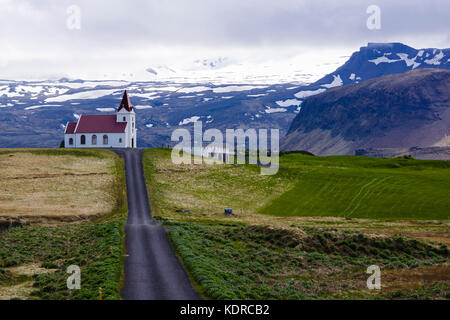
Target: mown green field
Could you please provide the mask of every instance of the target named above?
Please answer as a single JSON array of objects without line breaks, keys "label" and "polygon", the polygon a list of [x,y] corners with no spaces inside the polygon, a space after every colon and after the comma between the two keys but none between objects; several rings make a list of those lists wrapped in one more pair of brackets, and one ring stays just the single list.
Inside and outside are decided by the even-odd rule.
[{"label": "mown green field", "polygon": [[144,162],[148,181],[152,180],[153,190],[150,195],[156,210],[168,214],[178,209],[187,209],[194,213],[217,216],[222,214],[225,207],[231,207],[241,216],[254,213],[281,217],[294,216],[362,218],[390,220],[408,219],[419,220],[448,220],[450,216],[450,162],[442,161],[428,161],[402,158],[392,159],[384,159],[350,156],[339,156],[321,157],[298,154],[288,154],[280,157],[280,167],[278,173],[272,176],[261,176],[259,167],[255,165],[236,166],[232,165],[172,165],[170,158],[170,150],[158,149],[148,149],[144,154]]},{"label": "mown green field", "polygon": [[317,157],[298,154],[289,154],[281,157],[280,161],[281,167],[280,172],[295,176],[296,182],[293,187],[263,207],[259,212],[277,216],[325,216],[382,219],[449,219],[450,213],[450,162],[442,161],[426,161],[402,158],[394,159],[378,159],[365,157],[345,156]]}]

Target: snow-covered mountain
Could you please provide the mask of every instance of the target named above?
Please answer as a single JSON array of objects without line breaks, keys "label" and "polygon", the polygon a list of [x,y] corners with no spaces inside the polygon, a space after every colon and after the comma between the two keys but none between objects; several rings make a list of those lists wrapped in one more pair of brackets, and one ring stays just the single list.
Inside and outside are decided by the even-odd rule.
[{"label": "snow-covered mountain", "polygon": [[354,84],[334,88],[306,100],[301,111],[293,121],[288,134],[283,140],[282,149],[289,150],[306,150],[321,155],[350,154],[366,154],[368,150],[383,150],[382,156],[404,152],[414,152],[417,156],[417,151],[424,148],[436,148],[434,158],[441,158],[438,152],[444,151],[442,159],[449,159],[448,154],[450,143],[450,70],[431,68],[418,68],[407,72],[382,76]]},{"label": "snow-covered mountain", "polygon": [[[291,125],[288,134],[283,140],[282,145],[283,149],[306,149],[319,154],[351,154],[358,148],[388,147],[405,148],[418,145],[428,147],[441,140],[448,144],[446,140],[449,125],[447,115],[448,100],[444,104],[440,99],[444,96],[445,88],[437,95],[437,85],[449,89],[436,80],[437,75],[444,77],[448,85],[448,73],[438,73],[436,69],[450,70],[450,49],[415,49],[400,43],[370,43],[353,54],[349,60],[335,71],[292,95],[302,101],[303,110],[296,116]],[[415,108],[425,109],[442,121],[438,122],[429,115],[414,113]],[[421,69],[430,69],[430,73],[408,73]],[[446,107],[438,112],[434,104]],[[390,81],[394,82],[392,86],[385,85]],[[325,93],[329,88],[336,88]],[[422,117],[422,123],[417,121]],[[390,75],[399,77],[385,77]],[[383,86],[377,87],[380,82]],[[436,130],[431,130],[434,125]],[[420,130],[425,130],[421,135]]]},{"label": "snow-covered mountain", "polygon": [[300,87],[298,92],[294,93],[292,97],[301,100],[314,95],[321,93],[330,88],[357,83],[370,79],[386,75],[401,73],[420,68],[431,68],[450,69],[450,49],[437,49],[433,48],[423,49],[415,49],[400,43],[369,43],[366,47],[361,47],[359,51],[353,53],[349,60],[333,72],[328,74],[322,78],[309,85]]},{"label": "snow-covered mountain", "polygon": [[358,83],[362,81],[389,74],[401,73],[419,68],[439,68],[450,69],[450,49],[438,49],[434,48],[422,49],[415,49],[401,43],[370,43],[353,54],[348,61],[334,72],[327,75],[315,83],[316,85],[331,86],[331,87],[353,83]]},{"label": "snow-covered mountain", "polygon": [[[291,56],[285,59],[270,59],[258,57],[229,57],[225,56],[196,58],[191,61],[175,61],[170,65],[156,65],[147,67],[144,75],[139,71],[132,72],[134,76],[153,81],[173,82],[184,83],[208,83],[217,85],[242,83],[249,84],[268,84],[268,85],[285,83],[306,84],[312,83],[319,79],[324,75],[334,70],[345,62],[348,56],[330,56],[329,52],[328,54],[314,56],[302,54]],[[124,79],[131,81],[136,81],[129,77]]]},{"label": "snow-covered mountain", "polygon": [[[92,81],[61,79],[57,81],[20,81],[0,80],[0,147],[52,147],[58,145],[63,136],[63,125],[82,114],[112,112],[117,108],[123,90],[127,88],[131,100],[137,109],[138,146],[158,146],[169,142],[171,133],[175,128],[192,126],[193,119],[202,120],[205,126],[221,129],[232,128],[279,128],[282,136],[286,133],[292,120],[300,111],[304,99],[334,87],[362,81],[382,75],[404,72],[413,68],[433,67],[450,69],[449,49],[427,49],[417,50],[401,44],[369,44],[353,54],[347,62],[338,68],[337,61],[344,61],[344,57],[335,58],[326,66],[312,64],[308,69],[306,60],[297,65],[283,64],[260,65],[256,64],[244,65],[228,59],[200,59],[192,65],[191,71],[179,70],[172,66],[160,65],[149,67],[145,72],[153,81]],[[320,79],[319,70],[330,70],[331,66],[337,70]]]},{"label": "snow-covered mountain", "polygon": [[224,130],[228,128],[280,128],[283,135],[298,110],[298,106],[295,100],[281,100],[290,92],[292,84],[262,85],[247,84],[217,85],[202,83],[150,82],[106,81],[70,81],[63,79],[59,81],[26,82],[22,81],[0,81],[0,147],[57,147],[63,136],[64,126],[67,122],[78,118],[80,114],[113,113],[120,102],[121,94],[126,88],[137,113],[138,146],[158,146],[169,143],[172,131],[179,127],[191,128],[193,121],[202,120],[206,129],[212,127]]}]

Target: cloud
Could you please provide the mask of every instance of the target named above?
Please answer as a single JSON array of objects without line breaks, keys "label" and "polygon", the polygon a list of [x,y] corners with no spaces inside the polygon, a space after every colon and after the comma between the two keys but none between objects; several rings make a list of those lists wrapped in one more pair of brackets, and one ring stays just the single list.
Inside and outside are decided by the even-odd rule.
[{"label": "cloud", "polygon": [[[146,60],[163,60],[168,57],[177,58],[175,51],[183,56],[210,51],[283,51],[293,47],[314,48],[347,48],[352,51],[368,42],[380,42],[397,41],[418,47],[450,47],[449,31],[450,3],[445,0],[406,0],[402,1],[382,0],[368,1],[336,0],[226,0],[136,0],[132,1],[90,0],[39,0],[0,0],[0,67],[12,74],[25,66],[30,70],[36,62],[48,64],[48,74],[71,70],[69,65],[87,65],[94,60],[101,64],[127,63],[127,59],[142,63]],[[368,30],[366,26],[367,15],[366,8],[372,4],[378,5],[381,10],[381,30]],[[71,30],[67,28],[67,8],[71,5],[77,5],[81,10],[81,30]]]}]

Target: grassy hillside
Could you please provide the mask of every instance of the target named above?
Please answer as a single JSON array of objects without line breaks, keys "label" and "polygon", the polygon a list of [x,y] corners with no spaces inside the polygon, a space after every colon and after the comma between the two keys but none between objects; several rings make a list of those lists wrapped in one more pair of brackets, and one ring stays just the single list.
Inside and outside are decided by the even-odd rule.
[{"label": "grassy hillside", "polygon": [[[450,273],[448,246],[450,242],[450,226],[448,218],[449,163],[408,159],[377,159],[361,157],[320,157],[292,154],[281,157],[279,174],[272,176],[261,176],[257,166],[214,165],[173,165],[170,159],[170,150],[150,149],[144,152],[144,166],[153,215],[167,226],[173,244],[193,282],[205,298],[225,299],[325,299],[329,298],[410,299],[449,299]],[[373,264],[380,266],[382,273],[382,290],[368,290],[366,268]],[[224,208],[233,208],[234,214],[230,216],[223,215]]]},{"label": "grassy hillside", "polygon": [[153,187],[155,209],[162,214],[175,215],[177,210],[186,209],[195,214],[211,217],[222,216],[224,207],[231,207],[242,217],[258,213],[276,216],[302,216],[315,217],[319,216],[380,219],[449,219],[450,199],[448,192],[450,188],[450,162],[407,159],[383,159],[349,156],[317,157],[299,154],[288,154],[280,158],[280,168],[278,174],[271,176],[263,176],[259,174],[259,167],[252,165],[243,166],[223,165],[175,165],[170,162],[170,150],[156,149],[148,149],[144,155],[147,172],[152,174],[146,177],[152,181]]},{"label": "grassy hillside", "polygon": [[169,149],[147,149],[144,154],[144,164],[147,181],[151,182],[150,190],[153,207],[157,214],[176,214],[176,210],[189,209],[193,213],[205,216],[219,216],[223,213],[224,207],[231,207],[239,214],[248,214],[253,213],[269,201],[280,195],[295,184],[294,178],[281,173],[275,176],[263,176],[255,172],[257,168],[241,166],[225,165],[176,165],[171,162]]},{"label": "grassy hillside", "polygon": [[[125,178],[123,161],[110,151],[101,150],[33,149],[0,149],[0,176],[4,178],[0,182],[1,187],[4,192],[0,198],[0,214],[5,221],[0,221],[0,299],[99,299],[99,288],[102,288],[103,299],[120,299],[119,293],[123,271],[124,243],[123,226],[126,214]],[[68,290],[66,284],[68,275],[65,271],[69,265],[78,265],[81,269],[81,290]],[[9,226],[9,221],[14,221],[13,225]]]},{"label": "grassy hillside", "polygon": [[259,211],[263,213],[280,216],[326,216],[383,219],[449,219],[450,211],[450,162],[440,161],[426,161],[402,158],[394,159],[382,159],[348,156],[314,157],[298,154],[290,154],[281,157],[282,171],[287,171],[298,180],[292,188],[267,204]]}]

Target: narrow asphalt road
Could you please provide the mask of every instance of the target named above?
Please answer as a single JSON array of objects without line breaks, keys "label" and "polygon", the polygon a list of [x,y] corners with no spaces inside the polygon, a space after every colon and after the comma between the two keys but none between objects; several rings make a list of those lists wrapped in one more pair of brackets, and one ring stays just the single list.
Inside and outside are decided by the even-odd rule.
[{"label": "narrow asphalt road", "polygon": [[156,224],[151,218],[146,186],[143,173],[142,158],[142,150],[136,149],[115,149],[116,153],[124,158],[125,164],[126,181],[128,204],[128,219],[125,228],[125,241],[127,254],[124,266],[125,279],[123,288],[121,292],[122,298],[126,300],[164,300],[199,299],[199,295],[194,290],[187,275],[172,249],[167,233],[162,226]]}]

